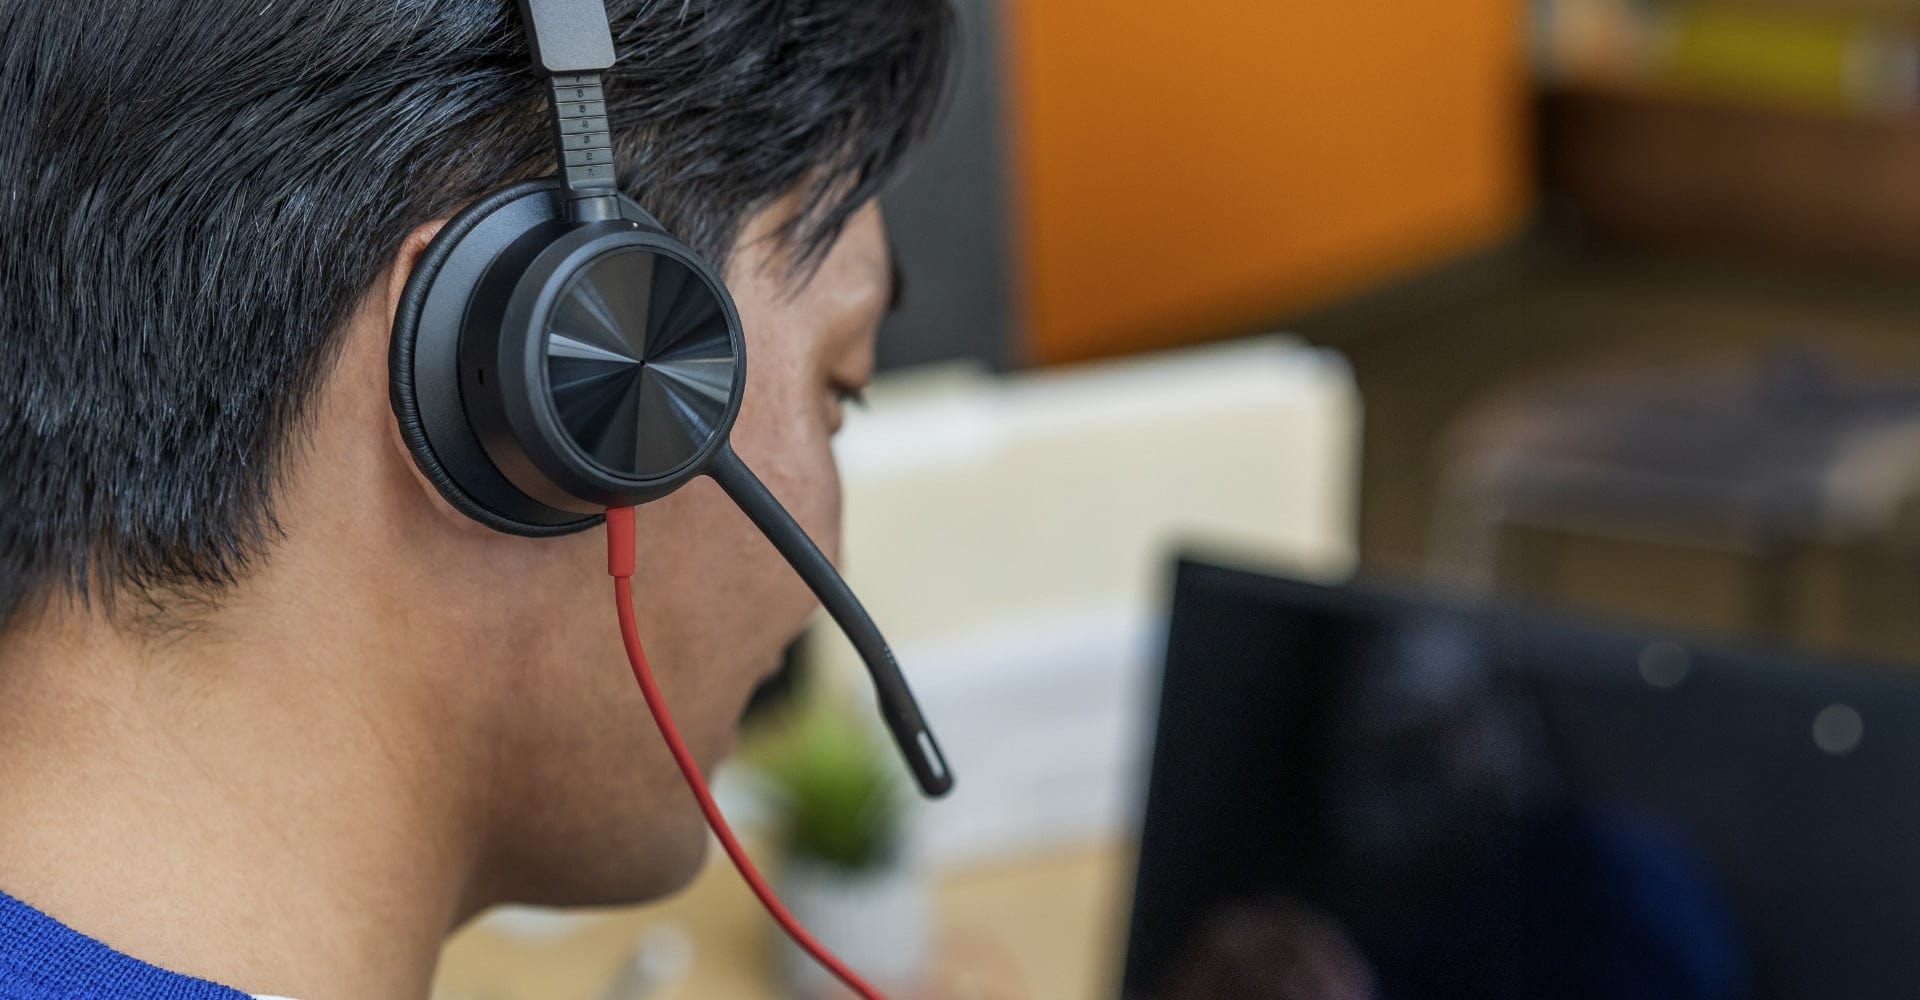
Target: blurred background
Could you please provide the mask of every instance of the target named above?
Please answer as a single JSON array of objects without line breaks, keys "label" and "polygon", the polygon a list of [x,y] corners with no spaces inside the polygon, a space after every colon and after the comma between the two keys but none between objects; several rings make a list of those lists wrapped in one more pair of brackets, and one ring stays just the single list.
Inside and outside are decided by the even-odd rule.
[{"label": "blurred background", "polygon": [[[1692,942],[1687,987],[1596,987],[1566,996],[1916,996],[1920,970],[1863,957],[1871,971],[1841,978],[1766,916],[1805,904],[1808,889],[1741,882],[1739,872],[1794,868],[1832,843],[1835,823],[1866,824],[1920,861],[1920,830],[1895,805],[1920,756],[1872,737],[1880,715],[1906,713],[1920,655],[1920,5],[1909,0],[958,0],[967,43],[958,93],[940,134],[884,206],[905,278],[904,308],[889,322],[882,375],[837,444],[848,493],[846,562],[855,587],[893,639],[960,776],[951,800],[928,807],[902,796],[895,766],[861,720],[863,680],[831,628],[815,629],[756,713],[742,759],[721,776],[723,802],[780,875],[795,910],[902,995],[929,998],[1543,996],[1404,976],[1398,986],[1365,901],[1295,885],[1191,940],[1142,939],[1167,921],[1148,854],[1259,851],[1202,830],[1208,813],[1168,787],[1233,760],[1234,803],[1281,795],[1277,775],[1313,772],[1298,810],[1321,810],[1320,836],[1344,843],[1364,820],[1345,793],[1372,779],[1341,750],[1408,719],[1397,696],[1481,706],[1465,716],[1535,721],[1439,727],[1507,747],[1514,759],[1555,757],[1521,788],[1581,788],[1566,747],[1627,746],[1673,702],[1623,701],[1598,718],[1550,714],[1560,662],[1612,663],[1638,695],[1683,687],[1697,648],[1745,650],[1696,692],[1697,736],[1720,771],[1689,772],[1702,795],[1752,770],[1799,774],[1805,782],[1727,796],[1711,818],[1661,813],[1664,829],[1690,832],[1700,871],[1732,887],[1673,899],[1720,899],[1727,919],[1645,934]],[[439,996],[466,1000],[822,996],[721,862],[671,903],[630,913],[495,912],[449,946]],[[1309,748],[1197,753],[1205,716],[1175,716],[1175,685],[1219,674],[1253,706],[1262,677],[1335,677],[1303,716],[1293,702],[1255,711],[1249,733],[1293,725],[1327,736]],[[1401,604],[1342,590],[1285,590],[1221,618],[1174,556],[1193,552],[1306,584],[1335,586],[1357,575],[1414,588]],[[1858,887],[1827,902],[1850,919],[1920,927],[1888,888],[1920,902],[1913,871],[1869,868],[1865,860],[1821,871]],[[1181,989],[1140,956],[1177,951],[1321,971]],[[1593,775],[1643,772],[1660,761],[1604,753],[1584,774],[1609,798],[1686,813],[1688,799]],[[1528,624],[1520,654],[1466,653],[1514,615],[1565,615],[1614,630],[1615,648],[1558,625]],[[1725,860],[1711,831],[1764,822],[1798,831],[1763,859]],[[1258,635],[1329,634],[1334,616],[1361,640],[1283,644],[1274,653]],[[1441,820],[1377,805],[1372,818],[1408,832]],[[1336,592],[1367,613],[1302,610]],[[1361,713],[1340,691],[1397,691]],[[1419,764],[1403,764],[1395,787],[1422,784]]]}]

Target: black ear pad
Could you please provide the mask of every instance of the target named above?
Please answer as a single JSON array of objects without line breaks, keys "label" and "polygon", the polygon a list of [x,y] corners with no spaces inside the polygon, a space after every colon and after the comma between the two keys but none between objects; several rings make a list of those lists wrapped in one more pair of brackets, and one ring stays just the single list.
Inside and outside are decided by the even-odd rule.
[{"label": "black ear pad", "polygon": [[608,505],[641,503],[665,495],[700,473],[726,441],[744,390],[744,351],[737,312],[718,275],[635,204],[621,198],[622,219],[580,225],[566,220],[555,196],[556,181],[519,184],[478,201],[449,222],[417,263],[397,313],[390,357],[390,396],[404,438],[423,473],[456,509],[497,530],[528,536],[558,535],[591,527]]}]

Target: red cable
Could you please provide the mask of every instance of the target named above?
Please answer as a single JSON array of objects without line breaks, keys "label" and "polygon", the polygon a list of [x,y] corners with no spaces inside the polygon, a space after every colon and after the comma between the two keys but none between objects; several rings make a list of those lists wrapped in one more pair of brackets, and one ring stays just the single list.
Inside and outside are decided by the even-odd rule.
[{"label": "red cable", "polygon": [[744,881],[777,924],[802,950],[864,1000],[887,999],[813,938],[779,900],[737,840],[721,812],[669,712],[653,676],[641,643],[632,607],[631,578],[635,568],[635,539],[633,509],[609,508],[606,517],[609,573],[613,576],[621,632],[632,671],[661,734],[713,832]]}]

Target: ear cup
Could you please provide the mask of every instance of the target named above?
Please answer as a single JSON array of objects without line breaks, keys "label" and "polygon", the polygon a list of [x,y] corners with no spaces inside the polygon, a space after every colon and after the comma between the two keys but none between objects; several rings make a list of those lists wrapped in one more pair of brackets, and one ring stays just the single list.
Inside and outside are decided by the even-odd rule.
[{"label": "ear cup", "polygon": [[550,179],[516,184],[475,202],[448,222],[416,262],[397,308],[389,358],[390,399],[401,433],[418,468],[454,508],[494,530],[535,537],[573,533],[596,525],[596,518],[538,503],[518,490],[494,469],[469,425],[458,389],[458,342],[467,306],[485,271],[502,252],[527,233],[561,221],[552,194],[558,183]]},{"label": "ear cup", "polygon": [[610,506],[643,503],[669,493],[700,473],[730,431],[744,387],[744,361],[738,320],[726,290],[703,262],[663,232],[623,220],[578,224],[556,235],[536,230],[502,254],[484,278],[466,318],[459,351],[462,393],[473,428],[494,465],[520,490],[553,508],[591,513]]},{"label": "ear cup", "polygon": [[558,535],[592,527],[605,506],[637,504],[662,496],[699,474],[728,436],[744,389],[744,353],[737,312],[718,275],[635,204],[621,198],[622,219],[579,226],[564,220],[550,179],[512,186],[477,202],[451,220],[415,265],[396,316],[390,359],[390,395],[401,431],[420,469],[454,508],[497,530],[528,536]]}]

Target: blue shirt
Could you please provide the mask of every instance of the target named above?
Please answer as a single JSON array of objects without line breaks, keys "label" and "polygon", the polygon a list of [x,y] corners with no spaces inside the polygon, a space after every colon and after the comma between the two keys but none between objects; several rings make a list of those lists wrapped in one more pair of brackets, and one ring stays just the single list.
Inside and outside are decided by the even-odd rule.
[{"label": "blue shirt", "polygon": [[169,972],[117,951],[10,896],[0,892],[0,1000],[239,1000],[250,1000],[244,993],[203,980]]}]

